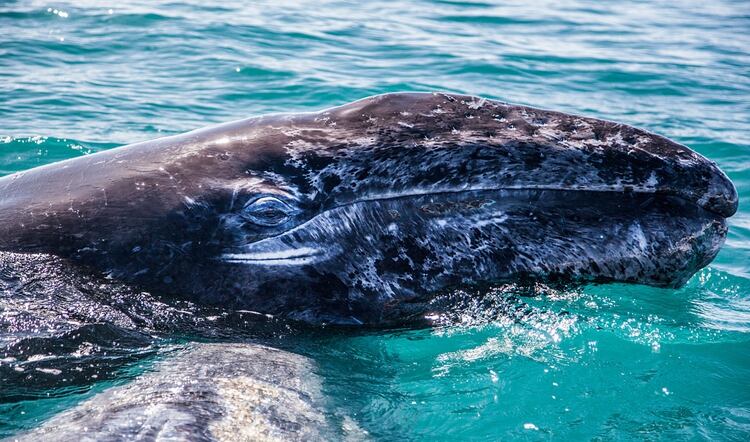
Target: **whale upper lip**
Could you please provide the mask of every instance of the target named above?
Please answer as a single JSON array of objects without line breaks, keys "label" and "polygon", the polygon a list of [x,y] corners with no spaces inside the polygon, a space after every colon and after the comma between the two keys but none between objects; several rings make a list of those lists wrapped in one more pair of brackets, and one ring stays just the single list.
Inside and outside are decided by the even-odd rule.
[{"label": "whale upper lip", "polygon": [[[730,217],[736,212],[738,204],[737,190],[716,164],[682,144],[646,130],[611,121],[504,103],[465,95],[447,94],[396,93],[369,98],[324,112],[326,117],[336,120],[340,127],[346,126],[366,128],[371,123],[362,116],[379,116],[379,131],[372,146],[410,146],[405,150],[385,150],[376,157],[380,164],[365,163],[363,154],[346,158],[366,170],[373,193],[388,192],[394,185],[431,186],[426,191],[463,187],[467,190],[486,189],[527,189],[573,191],[632,192],[679,198],[720,217]],[[352,200],[353,195],[341,195],[341,200]],[[357,192],[361,193],[364,186],[358,182]],[[408,117],[398,112],[409,109]],[[370,148],[365,142],[362,150]]]}]

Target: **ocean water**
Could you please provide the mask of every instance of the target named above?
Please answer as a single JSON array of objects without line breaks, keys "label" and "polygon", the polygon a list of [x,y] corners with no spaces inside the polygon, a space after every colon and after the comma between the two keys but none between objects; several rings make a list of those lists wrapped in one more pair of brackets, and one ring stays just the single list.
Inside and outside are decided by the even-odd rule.
[{"label": "ocean water", "polygon": [[[58,328],[54,309],[46,310],[5,281],[0,293],[0,438],[21,432],[109,386],[124,383],[183,342],[259,336],[316,360],[332,408],[348,414],[373,440],[686,440],[747,440],[750,430],[750,209],[744,202],[750,193],[750,5],[746,0],[599,1],[589,0],[535,1],[301,1],[221,2],[145,0],[112,2],[85,0],[49,2],[0,0],[0,175],[75,156],[261,113],[315,110],[383,92],[439,90],[464,93],[625,122],[674,138],[717,162],[734,182],[740,195],[740,210],[731,220],[727,243],[716,260],[677,291],[629,285],[601,285],[563,291],[543,287],[521,296],[506,288],[489,294],[480,302],[466,295],[442,327],[414,330],[309,330],[286,324],[252,325],[226,312],[204,312],[197,306],[167,306],[145,299],[130,300],[128,315],[96,316],[73,301],[67,327]],[[22,313],[33,308],[48,313],[29,320]]]}]

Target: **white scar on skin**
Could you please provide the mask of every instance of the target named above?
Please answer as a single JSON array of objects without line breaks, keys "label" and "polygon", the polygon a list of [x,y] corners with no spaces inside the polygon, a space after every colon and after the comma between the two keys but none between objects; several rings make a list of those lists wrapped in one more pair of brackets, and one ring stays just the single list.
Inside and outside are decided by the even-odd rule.
[{"label": "white scar on skin", "polygon": [[220,257],[224,262],[236,263],[274,265],[296,265],[309,264],[315,262],[323,253],[318,249],[307,247],[292,248],[275,251],[248,253],[230,253],[224,254]]}]

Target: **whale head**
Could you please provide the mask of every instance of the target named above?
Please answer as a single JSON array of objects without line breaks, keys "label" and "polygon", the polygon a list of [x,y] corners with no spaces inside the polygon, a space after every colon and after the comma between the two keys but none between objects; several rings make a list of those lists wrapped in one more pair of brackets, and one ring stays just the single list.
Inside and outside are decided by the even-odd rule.
[{"label": "whale head", "polygon": [[0,179],[0,249],[41,252],[63,256],[112,277],[157,292],[186,297],[199,302],[276,314],[313,322],[386,323],[421,315],[430,297],[456,286],[523,281],[626,282],[678,288],[716,256],[727,233],[726,219],[737,210],[737,194],[733,185],[714,163],[676,142],[623,124],[452,94],[399,93],[376,96],[316,113],[258,117],[98,153],[42,167]]}]

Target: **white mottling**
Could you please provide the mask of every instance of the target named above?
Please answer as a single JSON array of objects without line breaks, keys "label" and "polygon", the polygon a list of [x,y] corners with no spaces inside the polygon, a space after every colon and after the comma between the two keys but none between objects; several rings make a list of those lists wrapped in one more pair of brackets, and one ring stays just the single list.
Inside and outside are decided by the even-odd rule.
[{"label": "white mottling", "polygon": [[487,100],[484,98],[482,98],[477,101],[472,101],[468,103],[467,104],[468,107],[475,110],[480,108],[485,104]]},{"label": "white mottling", "polygon": [[631,236],[635,241],[638,245],[639,249],[642,251],[647,249],[648,243],[642,228],[638,222],[636,222],[630,227],[629,232]]},{"label": "white mottling", "polygon": [[478,220],[472,224],[473,226],[479,228],[489,225],[494,225],[501,224],[507,220],[507,215],[503,214],[499,214],[498,216],[490,217],[492,218]]}]

